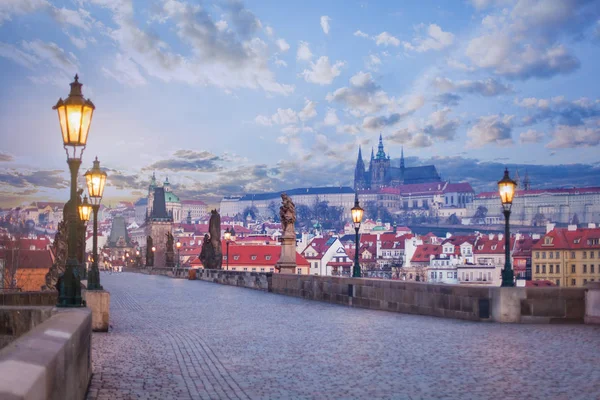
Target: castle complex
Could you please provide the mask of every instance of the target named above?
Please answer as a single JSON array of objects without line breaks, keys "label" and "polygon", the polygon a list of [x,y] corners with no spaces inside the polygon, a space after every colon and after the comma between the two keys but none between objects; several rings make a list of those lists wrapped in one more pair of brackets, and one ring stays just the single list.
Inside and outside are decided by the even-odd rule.
[{"label": "castle complex", "polygon": [[366,189],[377,190],[383,187],[395,187],[400,185],[438,182],[442,181],[434,165],[430,165],[415,167],[405,167],[404,155],[402,150],[400,162],[400,167],[392,167],[390,156],[385,153],[381,134],[380,134],[377,155],[372,151],[368,170],[366,170],[360,147],[359,146],[358,158],[355,170],[354,183],[355,190],[364,190]]}]

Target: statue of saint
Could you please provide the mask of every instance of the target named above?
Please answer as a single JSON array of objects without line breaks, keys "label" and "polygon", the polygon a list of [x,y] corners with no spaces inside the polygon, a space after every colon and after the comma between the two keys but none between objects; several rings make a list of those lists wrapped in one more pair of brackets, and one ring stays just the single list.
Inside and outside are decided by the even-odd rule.
[{"label": "statue of saint", "polygon": [[292,200],[286,193],[282,193],[281,196],[282,200],[282,204],[280,207],[280,217],[283,231],[283,235],[295,235],[295,231],[294,226],[296,219],[296,213],[295,206]]},{"label": "statue of saint", "polygon": [[153,244],[153,240],[151,236],[147,236],[146,253],[146,266],[153,266],[154,262],[154,255],[152,251]]},{"label": "statue of saint", "polygon": [[211,216],[209,222],[209,233],[205,234],[201,252],[199,257],[205,269],[222,269],[222,258],[223,258],[221,246],[221,239],[220,216],[216,210],[211,210]]}]

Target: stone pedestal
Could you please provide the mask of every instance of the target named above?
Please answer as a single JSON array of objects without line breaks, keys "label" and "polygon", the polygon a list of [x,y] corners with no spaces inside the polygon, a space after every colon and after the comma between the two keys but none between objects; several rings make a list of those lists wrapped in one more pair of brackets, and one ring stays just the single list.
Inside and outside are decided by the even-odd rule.
[{"label": "stone pedestal", "polygon": [[501,287],[497,288],[492,288],[491,299],[492,306],[491,309],[493,321],[505,323],[517,323],[521,322],[521,300],[526,298],[526,292],[523,288],[511,287]]},{"label": "stone pedestal", "polygon": [[585,285],[584,288],[586,289],[585,298],[585,313],[584,322],[587,324],[600,324],[600,282],[592,282]]},{"label": "stone pedestal", "polygon": [[276,264],[276,268],[280,273],[289,274],[295,274],[297,265],[296,262],[296,239],[294,234],[286,233],[280,238],[282,244],[281,249],[281,255],[279,260]]},{"label": "stone pedestal", "polygon": [[110,292],[103,290],[92,290],[85,292],[85,298],[87,307],[91,309],[92,313],[92,330],[95,332],[108,332],[109,326]]}]

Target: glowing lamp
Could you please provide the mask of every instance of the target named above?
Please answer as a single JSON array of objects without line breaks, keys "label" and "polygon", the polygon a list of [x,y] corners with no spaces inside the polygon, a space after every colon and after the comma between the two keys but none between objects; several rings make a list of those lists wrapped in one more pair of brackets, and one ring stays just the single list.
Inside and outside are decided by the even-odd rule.
[{"label": "glowing lamp", "polygon": [[503,178],[498,182],[499,193],[502,205],[505,211],[510,211],[512,205],[513,199],[517,185],[516,182],[510,179],[508,170],[506,167]]}]

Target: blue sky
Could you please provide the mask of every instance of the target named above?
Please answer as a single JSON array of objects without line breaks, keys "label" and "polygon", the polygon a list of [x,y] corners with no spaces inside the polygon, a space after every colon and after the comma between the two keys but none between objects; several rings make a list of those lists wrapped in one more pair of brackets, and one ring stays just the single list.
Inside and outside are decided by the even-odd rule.
[{"label": "blue sky", "polygon": [[600,1],[572,0],[372,1],[232,1],[24,0],[0,0],[0,135],[0,206],[41,199],[65,200],[67,172],[56,114],[50,109],[59,97],[65,97],[74,73],[79,73],[85,95],[97,105],[82,168],[90,167],[95,154],[109,171],[108,201],[142,195],[153,170],[161,180],[167,176],[182,197],[216,201],[223,195],[321,185],[350,185],[359,144],[367,155],[381,132],[391,158],[397,158],[403,145],[410,165],[434,163],[446,179],[468,180],[479,190],[489,189],[502,174],[503,165],[529,171],[534,186],[600,185],[598,157],[600,138],[599,62],[600,28]]}]

